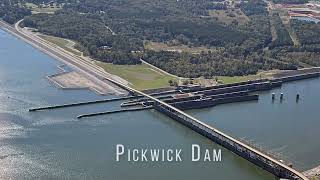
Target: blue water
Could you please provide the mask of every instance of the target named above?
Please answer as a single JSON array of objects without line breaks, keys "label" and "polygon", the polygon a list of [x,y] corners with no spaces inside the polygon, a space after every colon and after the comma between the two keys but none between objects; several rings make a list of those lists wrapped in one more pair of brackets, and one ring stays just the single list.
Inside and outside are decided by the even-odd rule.
[{"label": "blue water", "polygon": [[[257,146],[263,147],[266,151],[276,155],[278,154],[280,158],[289,162],[293,163],[294,167],[301,170],[306,170],[320,165],[320,145],[319,141],[320,133],[319,129],[320,125],[319,111],[320,97],[320,78],[306,80],[283,84],[281,88],[274,89],[266,92],[260,93],[259,101],[255,102],[236,103],[188,112],[211,125],[216,127],[236,137],[245,139],[250,141]],[[271,93],[275,93],[277,97],[274,103],[271,99]],[[281,102],[279,97],[282,92],[284,95],[284,100]],[[296,103],[296,94],[300,94],[300,100]]]}]

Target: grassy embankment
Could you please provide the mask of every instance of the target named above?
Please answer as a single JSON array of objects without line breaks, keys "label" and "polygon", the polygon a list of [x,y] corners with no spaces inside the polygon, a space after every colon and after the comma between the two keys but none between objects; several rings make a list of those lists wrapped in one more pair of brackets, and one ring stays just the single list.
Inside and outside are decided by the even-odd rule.
[{"label": "grassy embankment", "polygon": [[240,82],[244,81],[260,79],[269,78],[271,78],[273,74],[277,72],[277,70],[272,70],[274,71],[267,71],[259,72],[259,73],[255,75],[239,76],[235,76],[231,77],[227,76],[219,76],[217,77],[219,82],[222,82],[223,84],[227,84]]},{"label": "grassy embankment", "polygon": [[118,76],[126,80],[132,84],[132,87],[140,90],[167,87],[169,86],[168,82],[171,78],[171,80],[176,80],[176,78],[170,76],[162,73],[152,68],[145,64],[137,65],[116,65],[108,63],[97,62],[96,64],[100,66],[106,70],[107,72]]},{"label": "grassy embankment", "polygon": [[71,44],[69,43],[71,42],[65,39],[51,36],[43,35],[37,35],[40,37],[45,40],[50,42],[62,48],[67,51],[76,55],[81,56],[82,53],[74,49],[67,44]]}]

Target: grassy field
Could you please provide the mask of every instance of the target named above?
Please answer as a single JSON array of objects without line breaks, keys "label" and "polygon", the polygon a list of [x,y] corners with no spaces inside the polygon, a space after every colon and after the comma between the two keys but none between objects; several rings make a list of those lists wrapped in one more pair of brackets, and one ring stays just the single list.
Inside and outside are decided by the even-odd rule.
[{"label": "grassy field", "polygon": [[244,81],[251,80],[259,79],[261,77],[258,75],[252,75],[250,76],[236,76],[232,77],[224,76],[218,76],[218,81],[224,83],[222,84],[227,84],[240,82]]},{"label": "grassy field", "polygon": [[147,65],[143,64],[139,65],[116,65],[108,63],[97,62],[97,66],[98,65],[103,68],[109,73],[116,75],[126,80],[132,84],[132,87],[140,90],[157,88],[168,87],[169,85],[168,81],[171,79],[172,80],[176,80],[175,78],[168,75],[163,74],[151,68]]},{"label": "grassy field", "polygon": [[240,82],[244,81],[260,79],[267,78],[271,78],[273,74],[277,72],[279,70],[272,70],[274,71],[259,72],[259,73],[255,75],[241,76],[227,77],[229,76],[219,76],[217,77],[219,82],[224,83],[222,84],[227,84]]},{"label": "grassy field", "polygon": [[235,9],[237,10],[210,10],[209,12],[209,16],[211,17],[215,17],[218,21],[226,24],[230,24],[234,21],[238,22],[240,25],[244,25],[245,24],[250,20],[240,9]]},{"label": "grassy field", "polygon": [[189,47],[185,45],[170,46],[164,43],[155,42],[147,41],[144,44],[145,49],[147,49],[157,51],[172,51],[183,52],[187,52],[195,54],[201,53],[201,51],[208,52],[209,50],[212,51],[216,51],[220,49],[215,48],[210,48],[210,49],[206,47],[200,46],[202,47]]},{"label": "grassy field", "polygon": [[61,7],[56,5],[55,5],[51,7],[49,6],[45,7],[41,7],[41,8],[36,5],[32,3],[26,3],[25,6],[30,9],[31,9],[32,13],[34,14],[41,13],[45,13],[52,14],[56,11],[61,9]]},{"label": "grassy field", "polygon": [[75,50],[69,47],[68,48],[69,41],[65,39],[56,37],[44,35],[39,35],[39,37],[40,37],[54,44],[55,44],[60,47],[67,51],[79,56],[81,56],[81,52]]},{"label": "grassy field", "polygon": [[[132,83],[132,87],[141,90],[145,89],[149,89],[165,87],[169,87],[168,80],[177,80],[177,79],[167,75],[165,75],[155,70],[150,68],[149,66],[144,64],[140,65],[113,65],[115,64],[96,62],[99,66],[104,68],[108,72],[118,76],[126,80],[131,83]],[[279,72],[276,70],[270,71],[260,72],[256,75],[240,76],[229,77],[227,76],[217,76],[219,83],[227,84],[245,81],[250,80],[254,80],[262,78],[271,78],[274,73]],[[196,82],[198,80],[193,80]]]}]

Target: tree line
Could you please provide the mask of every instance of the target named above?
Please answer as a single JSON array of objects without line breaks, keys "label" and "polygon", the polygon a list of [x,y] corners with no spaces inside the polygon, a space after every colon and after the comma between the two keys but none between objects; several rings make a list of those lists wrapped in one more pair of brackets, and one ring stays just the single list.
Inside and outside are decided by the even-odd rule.
[{"label": "tree line", "polygon": [[1,18],[5,21],[10,24],[13,24],[19,20],[26,16],[31,15],[31,11],[27,9],[19,7],[18,5],[10,5],[9,3],[5,3],[1,4],[0,2],[0,18]]}]

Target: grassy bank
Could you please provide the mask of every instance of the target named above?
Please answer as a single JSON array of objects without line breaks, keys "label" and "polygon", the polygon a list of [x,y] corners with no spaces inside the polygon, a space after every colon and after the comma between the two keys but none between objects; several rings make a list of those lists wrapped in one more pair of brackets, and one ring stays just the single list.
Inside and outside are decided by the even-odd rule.
[{"label": "grassy bank", "polygon": [[65,39],[51,36],[43,35],[37,35],[40,37],[45,40],[50,42],[62,48],[67,51],[76,55],[81,56],[81,52],[77,51],[72,48],[71,48],[67,45],[71,42]]},{"label": "grassy bank", "polygon": [[109,73],[116,75],[126,80],[132,84],[132,87],[140,90],[157,88],[168,87],[169,85],[168,81],[171,79],[172,80],[176,80],[175,78],[157,71],[144,64],[138,65],[116,65],[108,63],[97,62],[97,64]]},{"label": "grassy bank", "polygon": [[231,77],[227,76],[219,76],[217,77],[219,82],[222,82],[223,84],[227,84],[240,82],[244,81],[260,79],[267,78],[271,78],[273,74],[277,72],[277,70],[275,70],[271,71],[259,72],[259,73],[255,75],[239,76],[235,76]]}]

